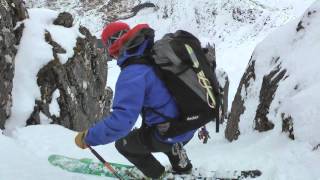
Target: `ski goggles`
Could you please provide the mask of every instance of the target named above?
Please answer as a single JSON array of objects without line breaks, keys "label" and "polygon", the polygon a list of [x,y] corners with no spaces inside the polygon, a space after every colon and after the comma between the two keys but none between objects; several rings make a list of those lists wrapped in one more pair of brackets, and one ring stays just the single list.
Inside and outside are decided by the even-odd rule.
[{"label": "ski goggles", "polygon": [[108,48],[117,40],[123,35],[129,31],[127,30],[121,30],[117,32],[107,39],[106,43],[105,43],[107,48]]}]

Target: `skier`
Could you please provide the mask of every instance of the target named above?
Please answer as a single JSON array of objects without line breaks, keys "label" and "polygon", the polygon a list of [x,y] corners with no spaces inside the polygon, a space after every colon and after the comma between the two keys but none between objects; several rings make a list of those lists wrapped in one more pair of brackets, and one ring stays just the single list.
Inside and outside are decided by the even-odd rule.
[{"label": "skier", "polygon": [[[192,130],[177,136],[169,138],[161,138],[159,130],[164,127],[158,124],[167,120],[156,111],[168,117],[175,118],[179,116],[178,108],[175,101],[168,91],[164,84],[157,76],[152,66],[144,64],[133,64],[122,69],[116,84],[115,93],[111,114],[100,121],[87,130],[78,133],[75,138],[75,142],[78,147],[85,149],[88,145],[93,146],[111,143],[115,141],[116,149],[140,170],[143,172],[146,177],[153,179],[161,179],[165,174],[165,167],[150,153],[155,152],[162,152],[167,155],[172,166],[172,170],[180,174],[190,173],[192,169],[192,165],[183,146],[193,137],[196,130]],[[138,58],[148,53],[153,45],[153,38],[146,40],[134,47],[130,47],[126,44],[130,39],[131,43],[135,38],[139,40],[138,31],[151,28],[146,24],[139,24],[131,29],[126,23],[120,22],[111,22],[103,30],[101,38],[110,56],[117,60],[117,64],[121,67],[125,63],[135,58]],[[140,112],[144,120],[142,126],[138,129],[131,130],[136,122]],[[152,107],[156,112],[145,110],[145,107]],[[130,49],[130,59],[127,55],[127,49]]]}]

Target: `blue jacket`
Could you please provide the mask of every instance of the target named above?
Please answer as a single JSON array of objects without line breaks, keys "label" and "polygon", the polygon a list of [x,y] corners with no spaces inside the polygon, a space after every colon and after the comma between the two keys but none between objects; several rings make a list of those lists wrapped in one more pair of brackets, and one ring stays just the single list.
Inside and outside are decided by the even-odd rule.
[{"label": "blue jacket", "polygon": [[[143,107],[150,107],[163,114],[169,117],[175,117],[179,116],[176,104],[173,98],[169,93],[163,82],[158,78],[154,71],[152,66],[140,64],[134,64],[129,66],[128,66],[121,71],[116,84],[114,99],[112,107],[113,110],[109,116],[104,118],[89,129],[85,140],[88,145],[96,145],[107,144],[117,140],[127,135],[131,130],[136,122],[139,115]],[[183,142],[188,141],[193,137],[195,130],[194,130],[172,138],[162,139],[156,134],[154,134],[160,141],[171,144],[178,142]],[[166,121],[165,119],[155,113],[147,112],[145,117],[147,126],[151,126],[158,123]],[[129,59],[127,57],[118,58],[118,64],[119,66]]]}]

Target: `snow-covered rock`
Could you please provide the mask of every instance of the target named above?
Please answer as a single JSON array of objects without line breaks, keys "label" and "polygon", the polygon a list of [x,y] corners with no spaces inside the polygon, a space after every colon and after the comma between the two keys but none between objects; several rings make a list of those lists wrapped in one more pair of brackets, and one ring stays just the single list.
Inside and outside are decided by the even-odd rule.
[{"label": "snow-covered rock", "polygon": [[309,143],[312,149],[318,147],[320,134],[320,123],[319,119],[320,113],[320,96],[318,92],[320,91],[320,76],[319,72],[320,66],[319,58],[320,44],[320,1],[316,1],[311,7],[307,9],[303,16],[291,22],[275,31],[256,47],[245,73],[242,78],[232,105],[231,112],[226,131],[226,137],[230,140],[234,140],[238,138],[240,134],[248,133],[254,129],[261,132],[271,130],[275,133],[287,133],[290,138]]},{"label": "snow-covered rock", "polygon": [[15,61],[16,65],[13,83],[12,100],[12,113],[5,125],[5,132],[11,134],[14,129],[27,125],[45,123],[53,123],[60,124],[68,128],[75,130],[82,130],[88,127],[105,115],[109,113],[110,107],[110,100],[112,97],[112,91],[106,87],[107,71],[107,61],[105,57],[96,47],[96,37],[91,35],[88,29],[73,22],[72,16],[67,13],[60,13],[46,9],[33,9],[29,10],[30,17],[22,22],[25,26]]},{"label": "snow-covered rock", "polygon": [[76,21],[79,22],[90,29],[93,32],[101,31],[100,30],[106,23],[122,19],[127,19],[132,17],[136,15],[140,10],[148,8],[155,9],[156,7],[153,3],[149,2],[142,2],[139,0],[129,0],[131,1],[123,0],[110,0],[106,1],[102,0],[94,0],[96,1],[88,0],[59,0],[55,1],[47,0],[28,0],[26,2],[28,7],[33,8],[43,8],[43,7],[59,11],[63,11],[70,12],[74,16]]},{"label": "snow-covered rock", "polygon": [[229,93],[229,85],[230,83],[229,78],[227,72],[222,69],[216,69],[216,73],[219,83],[221,87],[222,105],[222,114],[221,121],[224,121],[228,116],[228,105],[229,101],[228,97]]},{"label": "snow-covered rock", "polygon": [[12,98],[11,94],[12,88],[12,82],[14,74],[14,62],[15,56],[17,51],[15,45],[19,44],[23,26],[17,27],[18,21],[25,19],[28,15],[25,8],[23,3],[21,1],[13,0],[0,0],[0,129],[3,129],[5,120],[10,116],[11,112]]}]

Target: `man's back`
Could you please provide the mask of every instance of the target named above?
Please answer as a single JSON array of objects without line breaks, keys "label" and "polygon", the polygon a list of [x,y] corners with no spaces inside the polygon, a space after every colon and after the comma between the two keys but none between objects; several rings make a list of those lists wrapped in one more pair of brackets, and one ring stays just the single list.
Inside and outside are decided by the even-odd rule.
[{"label": "man's back", "polygon": [[[140,64],[134,64],[128,66],[122,70],[119,77],[118,82],[116,87],[126,84],[127,88],[124,91],[131,91],[130,93],[137,94],[144,91],[143,103],[142,107],[151,108],[160,113],[166,116],[171,118],[175,118],[179,116],[178,108],[175,101],[171,95],[163,82],[159,78],[156,74],[152,66]],[[150,126],[166,121],[163,117],[151,111],[146,110],[145,119],[145,123]],[[178,138],[168,139],[171,140],[176,139],[172,142],[166,140],[162,141],[173,143],[177,141],[186,141],[193,137],[193,130],[192,133],[188,133],[184,134]],[[136,83],[141,85],[139,88],[135,87]],[[138,102],[136,105],[139,106]],[[130,92],[123,92],[128,93]]]}]

